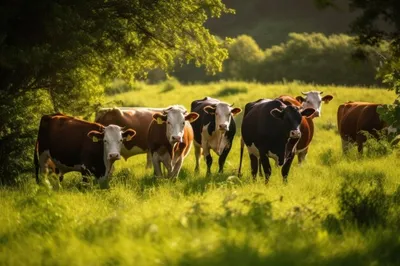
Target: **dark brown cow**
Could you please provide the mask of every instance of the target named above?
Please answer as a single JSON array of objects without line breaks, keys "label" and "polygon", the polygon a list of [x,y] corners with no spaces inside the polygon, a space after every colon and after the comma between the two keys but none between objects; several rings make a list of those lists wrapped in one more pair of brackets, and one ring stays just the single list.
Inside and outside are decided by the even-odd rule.
[{"label": "dark brown cow", "polygon": [[121,127],[114,125],[104,126],[97,123],[92,123],[61,114],[55,114],[53,115],[45,115],[41,118],[38,136],[35,149],[34,160],[36,171],[36,180],[39,184],[39,166],[42,173],[47,173],[46,168],[50,166],[49,161],[54,163],[56,167],[62,174],[73,171],[80,171],[84,176],[92,174],[97,178],[108,179],[110,172],[115,161],[120,159],[120,152],[123,142],[129,142],[137,132],[131,129],[122,131]]},{"label": "dark brown cow", "polygon": [[114,124],[124,128],[130,128],[136,130],[136,136],[132,141],[124,143],[124,145],[121,150],[121,154],[124,159],[128,159],[130,157],[138,154],[147,153],[147,163],[146,168],[151,168],[151,156],[149,151],[148,153],[148,129],[153,119],[153,115],[157,112],[161,112],[166,108],[157,108],[135,107],[116,107],[114,108],[101,108],[96,114],[95,122],[99,123],[105,126],[112,124]]},{"label": "dark brown cow", "polygon": [[376,112],[377,108],[380,104],[364,102],[347,102],[339,106],[337,114],[338,128],[341,137],[342,143],[342,149],[345,153],[348,149],[350,143],[357,143],[358,148],[358,152],[362,153],[363,145],[366,140],[366,135],[360,131],[365,131],[369,133],[373,136],[377,138],[379,137],[377,131],[381,130],[387,126],[385,122],[381,120],[378,113]]},{"label": "dark brown cow", "polygon": [[177,177],[180,171],[184,159],[188,154],[192,146],[194,135],[193,130],[190,124],[200,116],[194,112],[187,114],[186,108],[179,106],[172,106],[161,113],[155,113],[153,116],[154,121],[150,125],[148,133],[148,146],[152,156],[155,176],[160,177],[162,176],[161,169],[161,163],[163,163],[167,170],[169,178]]}]

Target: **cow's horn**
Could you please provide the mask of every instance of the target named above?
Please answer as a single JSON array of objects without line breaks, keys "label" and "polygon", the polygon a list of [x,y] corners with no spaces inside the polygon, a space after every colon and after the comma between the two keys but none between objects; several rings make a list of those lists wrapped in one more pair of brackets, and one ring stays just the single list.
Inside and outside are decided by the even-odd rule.
[{"label": "cow's horn", "polygon": [[304,95],[306,95],[310,92],[300,92]]}]

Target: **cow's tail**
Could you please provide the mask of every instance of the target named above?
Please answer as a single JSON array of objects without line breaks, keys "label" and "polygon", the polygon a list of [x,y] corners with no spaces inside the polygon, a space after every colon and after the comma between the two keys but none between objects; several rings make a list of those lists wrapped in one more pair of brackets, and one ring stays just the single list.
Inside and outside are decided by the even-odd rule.
[{"label": "cow's tail", "polygon": [[39,185],[39,163],[38,154],[39,148],[38,150],[39,142],[37,139],[35,146],[34,154],[34,158],[35,172],[36,181]]},{"label": "cow's tail", "polygon": [[241,171],[242,163],[243,154],[244,144],[243,137],[241,137],[240,152],[240,159],[238,173],[238,177],[241,177],[242,175]]}]

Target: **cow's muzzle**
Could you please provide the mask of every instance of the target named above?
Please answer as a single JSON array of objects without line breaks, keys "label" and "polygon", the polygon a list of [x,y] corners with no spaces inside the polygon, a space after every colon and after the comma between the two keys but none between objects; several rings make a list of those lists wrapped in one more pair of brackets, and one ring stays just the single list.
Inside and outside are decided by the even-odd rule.
[{"label": "cow's muzzle", "polygon": [[171,142],[174,143],[181,143],[182,141],[182,137],[180,136],[172,136],[171,138]]},{"label": "cow's muzzle", "polygon": [[298,130],[291,130],[289,136],[290,138],[297,139],[301,137],[301,133],[300,130],[296,129]]},{"label": "cow's muzzle", "polygon": [[113,161],[120,160],[121,157],[119,153],[109,153],[108,156],[108,160]]},{"label": "cow's muzzle", "polygon": [[228,131],[229,129],[227,124],[220,124],[219,126],[219,130],[222,131]]}]

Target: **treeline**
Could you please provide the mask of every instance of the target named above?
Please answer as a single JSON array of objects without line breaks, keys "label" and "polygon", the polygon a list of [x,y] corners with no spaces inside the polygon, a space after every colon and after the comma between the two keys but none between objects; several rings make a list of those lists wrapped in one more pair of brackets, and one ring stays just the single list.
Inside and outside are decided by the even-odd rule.
[{"label": "treeline", "polygon": [[242,35],[226,43],[229,53],[229,57],[224,63],[222,72],[214,76],[206,75],[204,70],[191,65],[176,69],[173,75],[183,82],[207,82],[221,79],[266,82],[275,82],[285,80],[289,81],[298,80],[309,83],[345,85],[353,85],[382,86],[381,80],[376,79],[376,69],[386,52],[387,48],[384,44],[380,48],[364,47],[359,47],[355,45],[353,37],[342,34],[327,36],[321,33],[290,33],[287,41],[278,45],[262,50],[251,36]]}]

